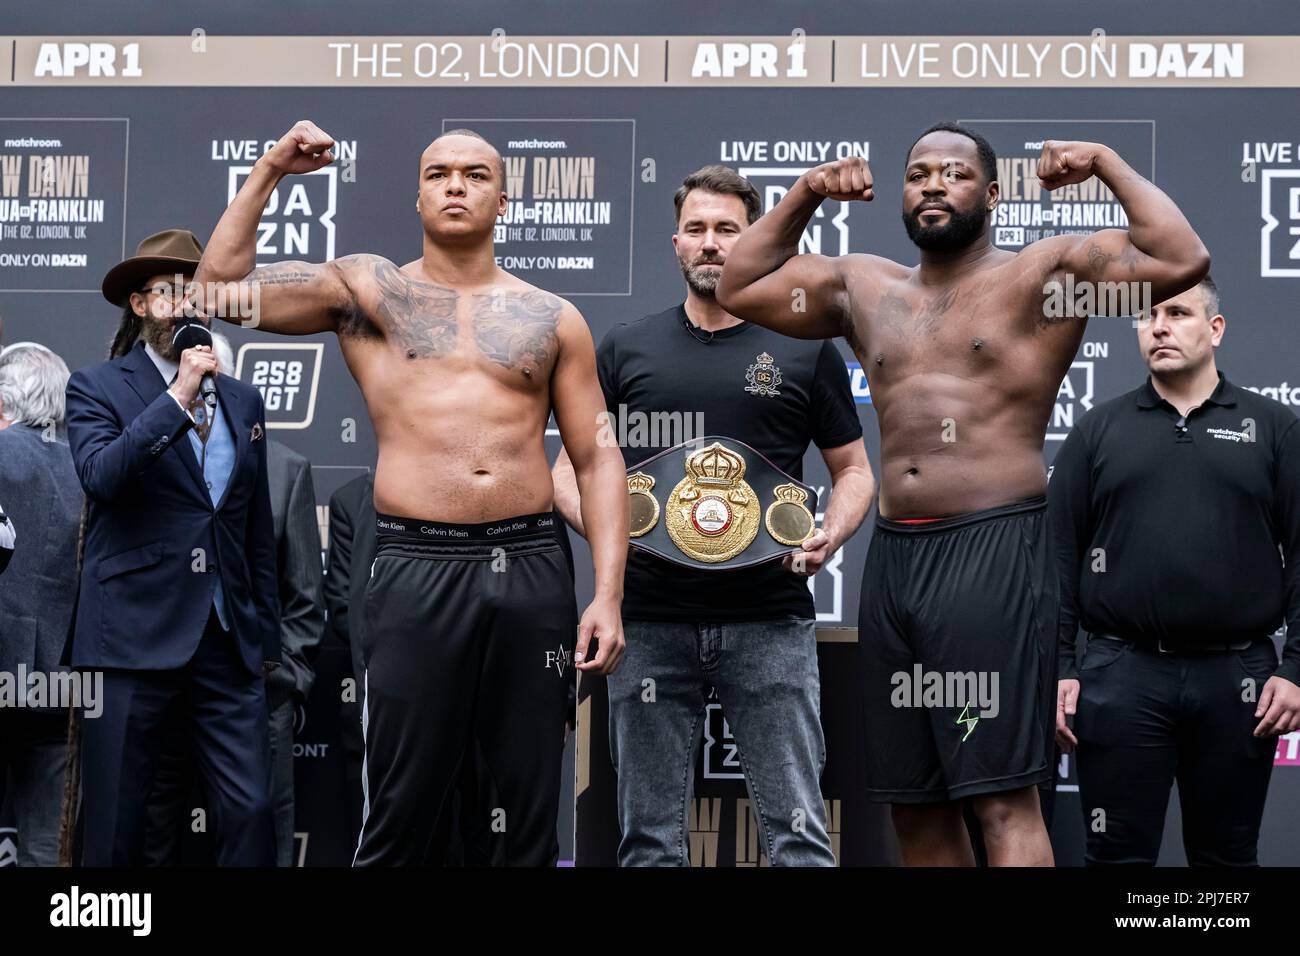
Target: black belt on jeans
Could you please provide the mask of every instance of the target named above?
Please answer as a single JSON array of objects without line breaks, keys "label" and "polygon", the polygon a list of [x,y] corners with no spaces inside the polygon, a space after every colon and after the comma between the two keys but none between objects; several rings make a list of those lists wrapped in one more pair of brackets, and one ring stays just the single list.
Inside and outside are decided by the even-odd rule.
[{"label": "black belt on jeans", "polygon": [[1168,655],[1190,655],[1214,653],[1222,653],[1247,649],[1259,640],[1268,638],[1248,639],[1233,643],[1198,644],[1194,645],[1170,646],[1162,639],[1153,642],[1148,640],[1137,640],[1107,633],[1090,633],[1090,639],[1106,639],[1128,644],[1156,653]]}]

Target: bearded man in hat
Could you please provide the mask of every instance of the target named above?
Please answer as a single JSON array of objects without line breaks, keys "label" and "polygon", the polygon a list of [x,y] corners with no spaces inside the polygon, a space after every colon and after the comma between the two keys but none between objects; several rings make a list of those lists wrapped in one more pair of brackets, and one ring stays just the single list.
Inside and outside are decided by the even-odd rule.
[{"label": "bearded man in hat", "polygon": [[[102,285],[103,296],[124,311],[108,361],[74,372],[67,388],[67,434],[87,505],[78,601],[66,656],[70,666],[103,672],[100,714],[84,713],[81,725],[83,865],[138,865],[142,858],[147,800],[158,755],[175,728],[181,727],[204,780],[219,865],[274,865],[265,675],[281,660],[275,538],[268,487],[264,411],[259,391],[220,373],[210,345],[176,351],[172,335],[184,318],[183,294],[203,251],[188,230],[165,230],[141,241],[136,255],[110,270]],[[210,374],[216,387],[205,402],[200,383]]]}]

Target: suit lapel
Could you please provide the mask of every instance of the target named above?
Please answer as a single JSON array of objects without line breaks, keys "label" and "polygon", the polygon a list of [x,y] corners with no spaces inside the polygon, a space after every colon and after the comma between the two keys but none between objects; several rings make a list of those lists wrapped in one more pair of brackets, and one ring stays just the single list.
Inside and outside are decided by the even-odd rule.
[{"label": "suit lapel", "polygon": [[250,443],[249,427],[243,424],[243,403],[229,376],[217,374],[215,378],[216,389],[221,406],[221,411],[231,432],[235,450],[235,454],[230,476],[220,502],[216,506],[217,511],[223,506],[235,482],[239,468]]},{"label": "suit lapel", "polygon": [[[138,342],[123,359],[121,365],[128,383],[140,398],[146,407],[167,389],[167,384],[146,352],[142,342]],[[180,457],[202,494],[207,497],[206,483],[187,432],[170,446]]]}]

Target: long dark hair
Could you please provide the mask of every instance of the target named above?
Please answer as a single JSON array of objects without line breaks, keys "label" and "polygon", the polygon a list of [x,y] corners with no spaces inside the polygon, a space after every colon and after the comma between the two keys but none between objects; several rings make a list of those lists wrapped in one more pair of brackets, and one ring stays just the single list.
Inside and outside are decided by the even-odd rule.
[{"label": "long dark hair", "polygon": [[143,324],[142,318],[136,314],[129,301],[124,307],[117,331],[111,343],[109,354],[110,359],[119,357],[127,354],[137,341],[142,330]]}]

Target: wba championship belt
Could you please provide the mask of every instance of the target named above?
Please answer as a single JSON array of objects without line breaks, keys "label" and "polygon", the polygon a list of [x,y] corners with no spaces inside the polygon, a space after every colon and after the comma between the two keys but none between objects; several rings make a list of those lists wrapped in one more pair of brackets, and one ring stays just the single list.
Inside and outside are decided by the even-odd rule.
[{"label": "wba championship belt", "polygon": [[758,451],[737,440],[715,435],[685,442],[627,469],[631,546],[681,565],[708,571],[746,567],[779,558],[799,547],[815,531],[816,491],[784,473]]}]

